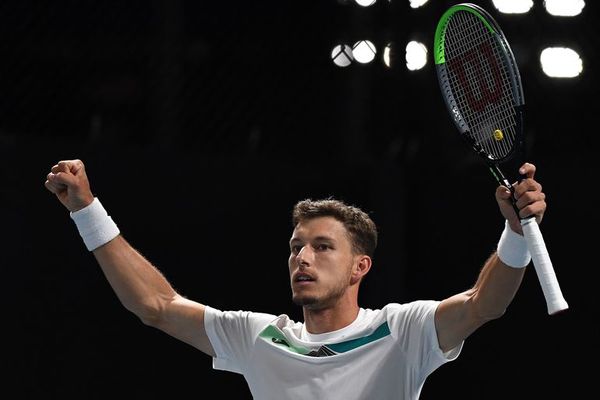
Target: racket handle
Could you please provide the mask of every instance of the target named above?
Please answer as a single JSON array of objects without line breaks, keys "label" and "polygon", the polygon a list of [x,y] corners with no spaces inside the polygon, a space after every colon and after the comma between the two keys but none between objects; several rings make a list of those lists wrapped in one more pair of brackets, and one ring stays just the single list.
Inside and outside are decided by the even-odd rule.
[{"label": "racket handle", "polygon": [[548,310],[548,314],[552,315],[567,309],[568,305],[562,294],[560,287],[541,232],[538,224],[534,217],[520,220],[528,248],[531,254],[534,266],[545,297]]}]

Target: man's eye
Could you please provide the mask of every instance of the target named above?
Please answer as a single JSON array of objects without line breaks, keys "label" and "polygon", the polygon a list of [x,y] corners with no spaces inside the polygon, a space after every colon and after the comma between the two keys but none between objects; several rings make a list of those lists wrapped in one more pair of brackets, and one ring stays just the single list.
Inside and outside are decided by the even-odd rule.
[{"label": "man's eye", "polygon": [[291,245],[291,250],[294,254],[298,254],[301,250],[303,246],[299,245],[293,245],[292,247]]},{"label": "man's eye", "polygon": [[326,250],[330,248],[330,246],[326,244],[318,244],[316,247],[316,249],[322,251]]}]

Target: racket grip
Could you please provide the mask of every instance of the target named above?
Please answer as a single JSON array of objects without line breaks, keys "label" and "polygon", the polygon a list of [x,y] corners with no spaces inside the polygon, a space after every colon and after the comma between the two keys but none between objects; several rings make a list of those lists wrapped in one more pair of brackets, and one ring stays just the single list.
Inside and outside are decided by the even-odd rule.
[{"label": "racket grip", "polygon": [[531,254],[533,263],[546,300],[548,310],[548,314],[553,315],[568,308],[568,305],[562,294],[561,290],[540,229],[538,224],[534,217],[520,220],[528,248]]}]

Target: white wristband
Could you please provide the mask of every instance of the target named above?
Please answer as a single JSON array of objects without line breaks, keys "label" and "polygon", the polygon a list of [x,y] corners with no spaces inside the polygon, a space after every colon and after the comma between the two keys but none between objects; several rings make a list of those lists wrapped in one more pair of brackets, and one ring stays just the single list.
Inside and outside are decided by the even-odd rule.
[{"label": "white wristband", "polygon": [[522,268],[527,266],[531,260],[531,255],[528,249],[526,239],[511,229],[507,221],[505,221],[505,227],[497,246],[497,255],[504,264],[514,268]]},{"label": "white wristband", "polygon": [[92,251],[110,241],[119,235],[120,231],[100,202],[98,198],[94,198],[92,203],[80,210],[70,213],[70,217],[73,219],[84,242],[88,250]]}]

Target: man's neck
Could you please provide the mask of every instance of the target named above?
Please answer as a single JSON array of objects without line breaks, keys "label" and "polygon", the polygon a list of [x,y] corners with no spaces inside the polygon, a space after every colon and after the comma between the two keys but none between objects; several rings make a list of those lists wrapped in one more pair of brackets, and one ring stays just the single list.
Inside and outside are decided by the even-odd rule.
[{"label": "man's neck", "polygon": [[360,309],[358,304],[350,305],[346,304],[323,309],[319,309],[317,310],[305,308],[303,310],[305,325],[307,332],[314,334],[319,334],[336,331],[349,325],[356,320]]}]

